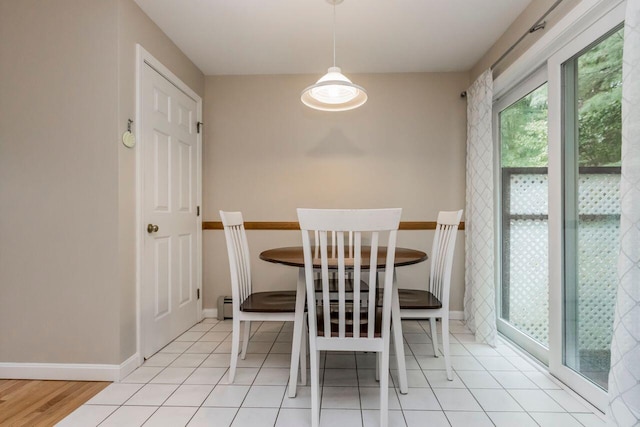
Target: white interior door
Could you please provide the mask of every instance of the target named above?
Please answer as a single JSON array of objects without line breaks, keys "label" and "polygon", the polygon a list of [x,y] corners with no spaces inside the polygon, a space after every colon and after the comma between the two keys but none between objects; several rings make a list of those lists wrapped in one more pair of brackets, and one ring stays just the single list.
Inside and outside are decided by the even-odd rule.
[{"label": "white interior door", "polygon": [[144,238],[141,301],[143,329],[143,357],[149,357],[198,321],[199,282],[198,264],[198,173],[199,155],[196,125],[197,117],[197,102],[187,95],[145,62],[142,72],[142,96],[141,124],[142,128],[143,198]]}]

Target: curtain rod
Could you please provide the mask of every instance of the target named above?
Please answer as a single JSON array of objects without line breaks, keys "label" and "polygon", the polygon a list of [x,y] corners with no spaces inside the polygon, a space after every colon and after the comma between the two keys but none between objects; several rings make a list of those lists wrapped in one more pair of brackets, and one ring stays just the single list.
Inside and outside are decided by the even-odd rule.
[{"label": "curtain rod", "polygon": [[[544,19],[564,0],[556,0],[552,6],[523,34],[490,66],[491,71],[512,52],[528,35],[545,28],[547,23]],[[460,94],[461,98],[466,98],[466,90]]]}]

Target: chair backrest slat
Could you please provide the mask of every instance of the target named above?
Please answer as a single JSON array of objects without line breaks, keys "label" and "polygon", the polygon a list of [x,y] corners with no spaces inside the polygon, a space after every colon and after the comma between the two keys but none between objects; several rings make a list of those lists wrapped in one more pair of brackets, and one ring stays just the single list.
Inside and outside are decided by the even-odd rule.
[{"label": "chair backrest slat", "polygon": [[[316,321],[310,320],[309,325],[311,337],[320,336],[339,339],[354,338],[374,338],[377,331],[386,334],[390,326],[391,293],[396,236],[402,209],[333,210],[311,209],[297,209],[303,240],[309,319],[316,319],[316,310],[321,310],[323,319],[323,332],[318,334]],[[376,268],[378,264],[379,232],[388,232],[387,255],[385,266],[385,280],[381,285],[384,296],[382,302],[382,320],[377,312],[376,283]],[[365,248],[362,244],[364,232],[370,235],[371,242],[369,260],[369,292],[363,292],[360,286],[363,266],[362,253]],[[337,278],[337,294],[330,292],[330,261]],[[318,258],[320,259],[321,300],[316,293],[315,283]],[[329,234],[336,249],[329,251],[328,245]],[[353,289],[348,293],[347,280],[353,280]],[[347,237],[349,241],[349,250],[345,249]],[[312,248],[311,242],[312,237],[317,247]],[[366,324],[366,332],[362,329]]]},{"label": "chair backrest slat", "polygon": [[433,242],[429,286],[429,291],[442,302],[443,306],[448,307],[449,296],[453,258],[458,228],[463,211],[443,211],[439,213]]},{"label": "chair backrest slat", "polygon": [[234,311],[239,310],[240,305],[252,292],[250,256],[247,237],[241,212],[228,212],[220,211],[220,215],[222,220],[224,229],[230,268],[233,307]]}]

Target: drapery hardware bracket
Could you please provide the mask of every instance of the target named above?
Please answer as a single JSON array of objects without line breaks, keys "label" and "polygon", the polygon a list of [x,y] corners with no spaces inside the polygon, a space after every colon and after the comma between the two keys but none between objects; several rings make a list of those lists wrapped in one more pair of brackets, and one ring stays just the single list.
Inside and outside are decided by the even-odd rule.
[{"label": "drapery hardware bracket", "polygon": [[496,66],[498,64],[512,52],[516,46],[522,42],[526,36],[537,31],[546,28],[546,23],[545,18],[564,0],[556,0],[552,6],[536,21],[532,27],[531,27],[502,54],[490,67],[492,71]]},{"label": "drapery hardware bracket", "polygon": [[128,119],[127,127],[127,131],[130,132],[131,132],[131,127],[133,123],[133,120],[132,119]]}]

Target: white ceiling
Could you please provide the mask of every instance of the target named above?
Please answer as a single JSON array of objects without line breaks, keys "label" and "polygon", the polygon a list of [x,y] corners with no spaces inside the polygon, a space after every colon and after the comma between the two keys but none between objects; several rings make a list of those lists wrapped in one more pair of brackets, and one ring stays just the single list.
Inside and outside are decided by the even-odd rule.
[{"label": "white ceiling", "polygon": [[[144,11],[206,75],[251,74],[297,74],[304,73],[323,74],[332,62],[332,6],[325,0],[134,0]],[[346,0],[336,7],[337,64],[345,73],[378,72],[467,71],[475,64],[532,0]]]}]

